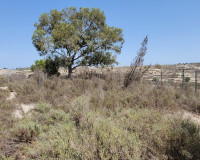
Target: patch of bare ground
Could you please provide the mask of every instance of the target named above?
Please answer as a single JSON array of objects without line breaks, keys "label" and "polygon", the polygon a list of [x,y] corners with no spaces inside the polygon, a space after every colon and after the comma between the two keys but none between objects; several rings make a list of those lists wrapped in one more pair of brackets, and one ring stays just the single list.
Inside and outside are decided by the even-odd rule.
[{"label": "patch of bare ground", "polygon": [[6,86],[4,87],[0,87],[0,90],[4,91],[8,90],[8,87]]},{"label": "patch of bare ground", "polygon": [[15,99],[17,95],[17,93],[15,92],[10,92],[10,94],[8,98],[5,100],[10,101],[11,101]]},{"label": "patch of bare ground", "polygon": [[197,125],[200,125],[200,116],[197,114],[184,110],[181,111],[180,112],[179,110],[178,115],[181,115],[183,119],[192,121],[194,123]]},{"label": "patch of bare ground", "polygon": [[25,116],[31,116],[31,111],[34,110],[35,106],[36,108],[36,104],[20,104],[20,106],[19,104],[17,108],[19,108],[13,112],[14,119],[15,118],[19,118],[20,119],[24,117]]}]

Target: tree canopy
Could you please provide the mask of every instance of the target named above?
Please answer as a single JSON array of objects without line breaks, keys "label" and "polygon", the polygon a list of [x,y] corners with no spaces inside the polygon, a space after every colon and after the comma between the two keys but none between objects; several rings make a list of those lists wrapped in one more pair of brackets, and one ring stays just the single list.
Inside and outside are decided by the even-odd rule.
[{"label": "tree canopy", "polygon": [[121,51],[124,41],[122,31],[122,29],[114,27],[108,26],[106,23],[106,18],[103,11],[97,8],[81,8],[78,10],[72,6],[71,8],[67,8],[60,11],[56,10],[51,10],[50,13],[45,13],[41,15],[38,22],[34,25],[36,29],[33,34],[32,39],[34,45],[41,56],[49,55],[54,56],[56,55],[65,60],[65,65],[64,67],[68,68],[68,76],[71,77],[71,74],[74,69],[80,66],[99,66],[110,65],[116,63],[116,55],[121,53]]}]

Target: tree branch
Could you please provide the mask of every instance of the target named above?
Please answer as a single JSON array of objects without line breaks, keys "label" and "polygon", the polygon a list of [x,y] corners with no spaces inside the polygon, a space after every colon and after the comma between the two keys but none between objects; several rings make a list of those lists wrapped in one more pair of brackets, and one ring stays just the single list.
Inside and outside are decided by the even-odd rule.
[{"label": "tree branch", "polygon": [[59,54],[61,56],[62,56],[64,55],[59,52],[55,50],[52,52]]}]

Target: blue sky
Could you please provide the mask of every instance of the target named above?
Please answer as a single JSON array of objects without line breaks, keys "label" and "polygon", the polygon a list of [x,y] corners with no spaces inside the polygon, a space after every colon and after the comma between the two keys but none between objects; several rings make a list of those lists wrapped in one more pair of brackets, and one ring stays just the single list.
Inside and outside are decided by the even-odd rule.
[{"label": "blue sky", "polygon": [[122,67],[130,64],[132,60],[136,55],[141,43],[147,34],[149,37],[148,52],[145,58],[145,64],[172,64],[190,62],[200,62],[200,0],[1,0],[0,7],[0,68],[7,67],[5,68],[27,67],[34,63],[34,61],[41,58],[32,44],[31,38],[34,30],[34,23],[38,21],[39,15],[52,9],[56,9],[60,10],[66,7],[94,7],[99,8],[104,11],[107,18],[107,23],[111,26],[122,28],[125,40],[125,43],[121,55],[118,56],[118,61]]}]

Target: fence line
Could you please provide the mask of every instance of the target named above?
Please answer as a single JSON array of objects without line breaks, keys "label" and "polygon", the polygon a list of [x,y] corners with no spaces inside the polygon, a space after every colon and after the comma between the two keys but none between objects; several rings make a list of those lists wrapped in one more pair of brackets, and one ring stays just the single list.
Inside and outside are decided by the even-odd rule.
[{"label": "fence line", "polygon": [[198,70],[195,70],[195,93],[197,93],[198,89]]},{"label": "fence line", "polygon": [[[18,83],[18,81],[11,76],[13,75],[9,73],[11,72],[8,72],[6,77],[7,77],[8,84],[11,83],[11,80],[15,83],[22,89],[22,87],[20,83]],[[38,87],[41,88],[42,84],[42,78],[40,70],[38,73],[37,80]],[[17,73],[13,73],[16,75],[17,75]],[[25,82],[21,81],[19,81],[23,83]]]},{"label": "fence line", "polygon": [[[181,85],[183,89],[185,85],[185,83],[191,83],[193,82],[189,82],[189,80],[187,80],[188,82],[186,82],[186,77],[185,74],[186,72],[184,71],[190,71],[188,70],[192,71],[193,70],[195,75],[194,78],[195,79],[194,82],[194,89],[196,94],[198,91],[198,74],[199,70],[195,69],[177,69],[182,71],[182,84]],[[160,72],[160,76],[161,86],[163,83],[163,76],[169,76],[167,75],[163,75],[163,71],[162,68]],[[176,68],[175,70],[177,70]],[[190,76],[189,78],[191,78]]]},{"label": "fence line", "polygon": [[[167,81],[169,86],[170,84],[170,82],[180,83],[180,85],[183,89],[184,88],[186,84],[193,84],[190,86],[194,86],[194,90],[196,94],[197,93],[199,89],[199,85],[200,85],[198,78],[199,74],[198,75],[199,71],[198,69],[193,69],[187,68],[189,69],[182,68],[184,69],[170,69],[150,70],[146,73],[145,74],[143,79],[145,80],[152,81],[156,81],[157,82],[156,85],[162,85],[166,84]],[[100,79],[105,78],[104,73],[106,76],[106,73],[118,82],[119,86],[120,84],[121,86],[124,79],[125,72],[120,71],[120,69],[116,69],[118,70],[109,70],[108,72],[101,70],[100,72],[100,70],[95,74],[93,75],[92,73],[92,76],[97,76],[98,80],[98,84],[100,85]],[[42,74],[39,70],[35,76],[39,88],[42,88],[43,78]],[[9,84],[10,83],[12,79],[20,88],[22,87],[14,77],[13,79],[12,73],[8,72],[7,75],[7,79]],[[14,73],[14,75],[16,74],[18,73]],[[19,79],[19,77],[16,78]]]}]

